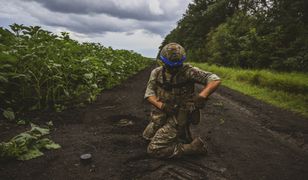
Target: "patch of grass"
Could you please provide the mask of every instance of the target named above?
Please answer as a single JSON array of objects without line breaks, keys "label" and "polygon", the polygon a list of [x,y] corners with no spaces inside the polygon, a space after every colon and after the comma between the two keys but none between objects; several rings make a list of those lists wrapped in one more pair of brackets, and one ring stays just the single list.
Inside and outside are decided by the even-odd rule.
[{"label": "patch of grass", "polygon": [[230,88],[251,96],[276,106],[296,112],[308,117],[308,75],[304,73],[282,73],[274,72],[267,70],[247,70],[232,68],[223,67],[219,67],[214,65],[209,65],[205,63],[193,63],[191,64],[207,71],[210,71],[218,75],[222,78],[222,84]]}]

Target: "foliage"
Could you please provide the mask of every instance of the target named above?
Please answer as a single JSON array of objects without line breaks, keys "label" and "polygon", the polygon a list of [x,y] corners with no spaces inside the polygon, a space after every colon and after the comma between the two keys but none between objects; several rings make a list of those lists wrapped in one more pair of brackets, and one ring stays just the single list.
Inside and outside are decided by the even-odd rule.
[{"label": "foliage", "polygon": [[10,120],[10,121],[15,119],[15,113],[10,109],[5,110],[3,111],[3,115],[6,119]]},{"label": "foliage", "polygon": [[279,1],[273,0],[195,0],[189,6],[186,12],[178,23],[177,27],[168,34],[162,44],[162,46],[172,41],[182,44],[187,50],[187,55],[190,60],[208,62],[225,66],[246,68],[253,69],[273,69],[281,71],[308,71],[308,21],[307,2],[303,0],[281,0]]},{"label": "foliage", "polygon": [[28,27],[23,25],[13,24],[10,30],[2,28],[0,28],[0,104],[5,115],[10,115],[4,110],[11,108],[16,112],[21,112],[31,110],[40,110],[50,108],[59,111],[63,110],[65,107],[95,100],[96,96],[104,89],[109,88],[119,83],[124,79],[150,64],[149,60],[134,52],[125,50],[117,50],[105,47],[98,43],[80,43],[70,38],[68,33],[64,32],[59,36],[44,30],[37,26],[32,26]]},{"label": "foliage", "polygon": [[35,158],[43,155],[42,149],[59,149],[61,146],[55,143],[51,140],[43,137],[49,134],[49,129],[43,128],[41,128],[33,124],[31,124],[31,130],[22,133],[14,137],[8,142],[1,142],[0,145],[0,159],[13,158],[15,158],[19,160],[27,160]]},{"label": "foliage", "polygon": [[288,73],[284,73],[266,70],[247,70],[236,68],[220,67],[215,65],[211,65],[204,63],[193,63],[193,65],[205,70],[213,72],[223,78],[222,79],[223,85],[239,91],[245,94],[250,95],[280,107],[293,110],[293,111],[298,112],[308,117],[308,86],[306,82],[308,82],[308,77],[307,73],[300,73],[296,72]]},{"label": "foliage", "polygon": [[220,25],[214,30],[208,34],[208,42],[206,45],[206,49],[208,57],[208,62],[226,66],[239,66],[247,68],[251,68],[258,65],[258,60],[263,59],[263,58],[258,56],[257,49],[255,42],[259,40],[256,34],[256,30],[253,25],[253,18],[240,13],[228,19],[227,22]]}]

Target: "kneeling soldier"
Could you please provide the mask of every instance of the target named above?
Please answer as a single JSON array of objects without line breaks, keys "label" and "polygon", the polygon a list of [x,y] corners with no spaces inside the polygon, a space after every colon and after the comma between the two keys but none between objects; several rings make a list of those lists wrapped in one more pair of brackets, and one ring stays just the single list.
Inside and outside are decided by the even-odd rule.
[{"label": "kneeling soldier", "polygon": [[[187,64],[182,63],[186,59],[184,47],[176,43],[169,43],[161,50],[159,59],[163,66],[154,69],[151,73],[145,94],[145,98],[154,106],[151,115],[151,121],[143,132],[143,138],[150,140],[147,151],[151,155],[164,158],[179,157],[185,154],[195,154],[206,153],[206,149],[205,144],[200,137],[193,139],[191,138],[190,129],[190,124],[198,124],[200,120],[200,109],[204,107],[206,101],[210,94],[216,90],[220,83],[220,78],[214,74],[200,70],[200,69]],[[204,85],[205,85],[199,94],[195,96],[194,87],[195,82]]]}]

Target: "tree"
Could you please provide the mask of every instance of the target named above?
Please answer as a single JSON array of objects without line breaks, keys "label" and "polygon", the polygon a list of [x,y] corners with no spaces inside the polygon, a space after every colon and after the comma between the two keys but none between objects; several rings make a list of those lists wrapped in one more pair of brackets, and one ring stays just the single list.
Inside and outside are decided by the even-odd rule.
[{"label": "tree", "polygon": [[170,42],[177,42],[181,44],[186,48],[188,59],[195,61],[204,61],[229,66],[239,66],[245,68],[270,68],[283,71],[308,71],[308,33],[307,18],[308,2],[304,0],[230,0],[194,0],[188,7],[187,11],[177,23],[177,27],[170,32],[164,40],[160,48],[164,45]]}]

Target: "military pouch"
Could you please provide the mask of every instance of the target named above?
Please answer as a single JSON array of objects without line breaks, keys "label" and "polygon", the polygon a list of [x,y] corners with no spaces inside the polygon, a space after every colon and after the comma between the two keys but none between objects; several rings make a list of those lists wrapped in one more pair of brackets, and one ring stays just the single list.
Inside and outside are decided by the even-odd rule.
[{"label": "military pouch", "polygon": [[191,124],[196,125],[198,125],[200,123],[201,115],[200,109],[196,109],[194,110],[190,113],[189,117]]},{"label": "military pouch", "polygon": [[189,112],[185,109],[180,108],[178,112],[176,117],[177,123],[179,127],[185,127],[183,126],[187,125],[188,113]]}]

